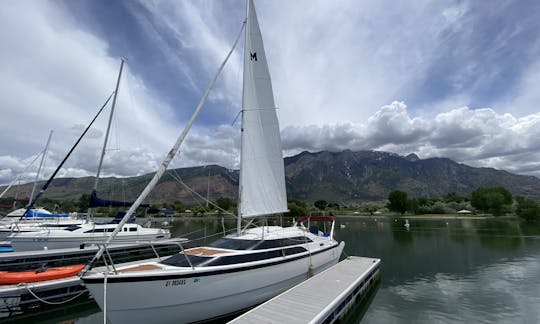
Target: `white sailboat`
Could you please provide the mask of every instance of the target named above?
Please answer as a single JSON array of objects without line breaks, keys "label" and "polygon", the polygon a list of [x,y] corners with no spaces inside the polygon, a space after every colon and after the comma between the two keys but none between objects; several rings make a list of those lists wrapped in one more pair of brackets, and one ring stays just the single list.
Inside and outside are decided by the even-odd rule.
[{"label": "white sailboat", "polygon": [[[25,207],[12,211],[0,219],[0,240],[4,240],[10,235],[16,233],[40,231],[45,228],[64,228],[73,225],[79,225],[84,223],[85,221],[81,219],[77,219],[76,215],[65,213],[53,213],[41,207],[35,207],[29,209]],[[50,142],[52,137],[53,131],[51,130],[46,144],[44,150],[40,153],[41,159],[36,175],[30,196],[33,198],[36,187],[40,177],[41,170],[44,164]],[[20,177],[17,177],[0,195],[1,198],[10,188]],[[33,160],[35,161],[39,155]],[[25,170],[33,163],[32,162]]]},{"label": "white sailboat", "polygon": [[[85,223],[85,220],[76,218],[78,217],[74,214],[54,214],[43,208],[38,207],[30,209],[27,213],[26,208],[18,209],[10,213],[0,220],[0,240],[5,240],[10,235],[15,233],[32,232],[40,231],[46,228],[64,228],[75,225],[80,225]],[[23,215],[26,211],[26,216]]]},{"label": "white sailboat", "polygon": [[[91,220],[87,221],[80,221],[70,226],[62,226],[51,224],[43,224],[30,229],[25,227],[24,230],[15,230],[6,238],[11,241],[12,248],[17,252],[50,249],[75,248],[108,241],[123,215],[109,223],[97,223]],[[165,229],[151,228],[145,228],[136,223],[123,225],[119,230],[113,243],[120,244],[147,242],[168,239],[170,238],[170,231]],[[90,201],[124,205],[128,205],[130,203],[110,201],[105,201],[97,197],[96,191],[103,160],[106,149],[110,129],[113,116],[120,82],[124,64],[122,59],[116,85],[108,125],[100,158],[96,177]],[[90,208],[88,214],[91,219],[92,213],[92,209]],[[63,221],[62,225],[67,223]]]},{"label": "white sailboat", "polygon": [[[103,271],[92,270],[82,275],[82,280],[110,322],[115,323],[187,323],[217,318],[246,309],[269,299],[338,262],[344,246],[333,238],[333,222],[330,233],[310,231],[300,223],[290,227],[267,226],[245,229],[241,228],[240,218],[251,219],[262,216],[282,213],[287,211],[284,170],[281,143],[270,78],[258,23],[252,0],[248,0],[244,56],[244,73],[239,216],[237,233],[226,236],[207,246],[192,248],[161,261],[148,261]],[[156,174],[162,173],[182,141],[185,130]],[[215,77],[196,110],[195,117],[215,79]],[[152,184],[153,180],[137,200],[142,200]]]}]

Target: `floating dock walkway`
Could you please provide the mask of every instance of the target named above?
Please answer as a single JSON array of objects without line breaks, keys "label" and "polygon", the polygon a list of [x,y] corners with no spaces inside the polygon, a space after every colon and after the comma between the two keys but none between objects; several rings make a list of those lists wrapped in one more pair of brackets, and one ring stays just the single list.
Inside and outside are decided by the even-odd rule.
[{"label": "floating dock walkway", "polygon": [[367,258],[351,256],[332,267],[294,287],[238,317],[229,323],[233,324],[256,323],[332,323],[340,319],[354,303],[358,298],[366,294],[379,276],[380,259]]}]

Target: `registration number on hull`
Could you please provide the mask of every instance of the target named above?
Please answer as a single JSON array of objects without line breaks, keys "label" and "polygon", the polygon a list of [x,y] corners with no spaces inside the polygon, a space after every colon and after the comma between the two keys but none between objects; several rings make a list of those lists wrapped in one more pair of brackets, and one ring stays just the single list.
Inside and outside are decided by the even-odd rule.
[{"label": "registration number on hull", "polygon": [[165,286],[166,287],[181,286],[186,284],[186,280],[184,279],[177,279],[175,280],[170,280],[166,281]]}]

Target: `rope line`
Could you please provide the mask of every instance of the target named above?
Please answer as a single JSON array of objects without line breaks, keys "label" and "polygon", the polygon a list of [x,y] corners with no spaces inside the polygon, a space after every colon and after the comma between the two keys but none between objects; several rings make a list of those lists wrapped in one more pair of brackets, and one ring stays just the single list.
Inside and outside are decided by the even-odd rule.
[{"label": "rope line", "polygon": [[46,304],[53,305],[59,305],[64,304],[70,302],[75,299],[86,293],[86,290],[81,291],[81,292],[73,297],[68,299],[64,301],[58,302],[54,302],[48,301],[36,295],[30,288],[27,283],[22,283],[18,285],[21,285],[28,290],[28,291],[33,297]]}]

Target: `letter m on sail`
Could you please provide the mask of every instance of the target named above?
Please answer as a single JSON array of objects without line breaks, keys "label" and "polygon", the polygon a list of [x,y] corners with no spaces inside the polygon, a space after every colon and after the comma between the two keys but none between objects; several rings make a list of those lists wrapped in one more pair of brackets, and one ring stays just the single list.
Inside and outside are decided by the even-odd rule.
[{"label": "letter m on sail", "polygon": [[255,52],[252,53],[250,50],[250,60],[254,60],[257,61],[257,53]]}]

